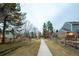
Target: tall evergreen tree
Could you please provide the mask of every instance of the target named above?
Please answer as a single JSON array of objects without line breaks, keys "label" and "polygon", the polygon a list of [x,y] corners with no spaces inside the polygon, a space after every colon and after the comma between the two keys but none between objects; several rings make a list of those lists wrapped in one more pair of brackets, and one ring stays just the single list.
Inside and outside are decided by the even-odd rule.
[{"label": "tall evergreen tree", "polygon": [[47,23],[48,32],[53,33],[53,26],[51,22],[49,20]]},{"label": "tall evergreen tree", "polygon": [[51,37],[53,33],[53,26],[51,22],[49,20],[47,23],[47,28],[49,37]]},{"label": "tall evergreen tree", "polygon": [[22,14],[20,11],[21,9],[20,8],[20,4],[16,3],[1,3],[0,6],[0,24],[3,23],[3,34],[2,43],[5,43],[5,35],[6,27],[10,26],[8,25],[18,26],[22,25],[22,21],[21,23],[22,17],[21,18]]},{"label": "tall evergreen tree", "polygon": [[47,27],[46,23],[44,23],[43,28],[43,34],[44,38],[46,38],[47,32]]}]

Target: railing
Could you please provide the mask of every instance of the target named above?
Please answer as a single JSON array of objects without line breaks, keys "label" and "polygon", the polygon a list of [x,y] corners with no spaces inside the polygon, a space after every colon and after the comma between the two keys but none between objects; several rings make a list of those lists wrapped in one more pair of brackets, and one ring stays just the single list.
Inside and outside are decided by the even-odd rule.
[{"label": "railing", "polygon": [[75,48],[79,48],[79,38],[66,38],[65,41],[65,45],[69,45]]}]

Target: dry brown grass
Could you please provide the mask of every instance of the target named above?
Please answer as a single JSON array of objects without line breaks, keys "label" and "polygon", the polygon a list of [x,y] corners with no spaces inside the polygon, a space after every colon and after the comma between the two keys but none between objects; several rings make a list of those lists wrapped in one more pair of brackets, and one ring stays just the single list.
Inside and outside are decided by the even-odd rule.
[{"label": "dry brown grass", "polygon": [[45,40],[45,41],[51,52],[54,56],[79,56],[79,51],[75,50],[77,49],[73,49],[71,48],[66,46],[66,47],[59,44],[54,40]]},{"label": "dry brown grass", "polygon": [[31,44],[29,41],[30,45],[24,46],[20,48],[19,48],[12,52],[6,55],[9,56],[36,56],[38,52],[38,50],[40,46],[40,40],[37,40],[35,39],[31,41]]}]

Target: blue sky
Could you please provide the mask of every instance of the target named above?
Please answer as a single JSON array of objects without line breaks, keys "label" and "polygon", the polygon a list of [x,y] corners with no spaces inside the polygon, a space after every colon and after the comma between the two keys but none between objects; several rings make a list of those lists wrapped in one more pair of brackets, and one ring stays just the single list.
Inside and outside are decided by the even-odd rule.
[{"label": "blue sky", "polygon": [[70,3],[72,4],[64,3],[54,3],[50,4],[52,3],[48,4],[29,4],[23,3],[21,4],[22,12],[23,12],[27,13],[26,18],[26,20],[28,20],[36,27],[40,30],[42,31],[42,27],[43,23],[48,21],[49,19],[51,21],[54,27],[54,29],[60,29],[63,25],[65,22],[72,21],[79,21],[79,4],[75,3],[76,4]]}]

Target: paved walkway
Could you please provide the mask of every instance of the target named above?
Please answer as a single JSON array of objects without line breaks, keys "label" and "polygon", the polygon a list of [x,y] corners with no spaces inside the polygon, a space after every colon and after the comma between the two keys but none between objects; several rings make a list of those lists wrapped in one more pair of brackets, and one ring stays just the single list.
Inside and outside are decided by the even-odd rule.
[{"label": "paved walkway", "polygon": [[45,42],[42,38],[41,40],[41,44],[38,52],[38,56],[52,56],[51,52],[50,51]]}]

